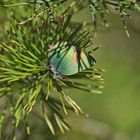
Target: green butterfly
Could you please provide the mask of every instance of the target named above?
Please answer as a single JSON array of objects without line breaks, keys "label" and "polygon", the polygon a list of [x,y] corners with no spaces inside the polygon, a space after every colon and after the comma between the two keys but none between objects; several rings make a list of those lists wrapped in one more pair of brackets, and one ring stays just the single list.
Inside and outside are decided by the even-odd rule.
[{"label": "green butterfly", "polygon": [[49,62],[52,68],[52,72],[56,75],[58,74],[67,75],[73,75],[82,71],[88,69],[94,65],[96,61],[95,60],[92,56],[83,51],[79,50],[74,46],[69,46],[65,43],[61,44],[57,44],[53,46],[53,45],[50,47],[48,55],[49,59]]}]

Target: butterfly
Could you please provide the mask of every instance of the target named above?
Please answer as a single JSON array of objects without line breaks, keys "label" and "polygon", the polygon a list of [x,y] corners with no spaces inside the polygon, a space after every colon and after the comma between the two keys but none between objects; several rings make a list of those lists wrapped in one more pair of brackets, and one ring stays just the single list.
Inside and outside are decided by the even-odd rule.
[{"label": "butterfly", "polygon": [[59,77],[59,74],[62,78],[62,74],[63,75],[67,76],[76,74],[84,70],[91,68],[95,63],[96,62],[94,58],[89,54],[84,51],[77,49],[76,46],[72,45],[70,46],[66,44],[68,43],[58,43],[55,45],[51,45],[49,51],[48,55],[49,59],[49,63],[51,66],[51,70],[54,76],[55,77]]}]

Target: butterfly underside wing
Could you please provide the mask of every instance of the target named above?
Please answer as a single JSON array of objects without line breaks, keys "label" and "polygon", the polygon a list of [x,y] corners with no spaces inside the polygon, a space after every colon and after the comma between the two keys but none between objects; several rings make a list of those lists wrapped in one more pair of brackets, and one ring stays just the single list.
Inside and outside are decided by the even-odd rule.
[{"label": "butterfly underside wing", "polygon": [[72,75],[82,71],[88,69],[94,65],[95,64],[95,60],[92,56],[88,54],[83,51],[81,51],[77,50],[75,46],[68,46],[64,44],[65,45],[58,45],[54,47],[54,46],[49,49],[49,63],[55,67],[57,71],[63,74],[64,75]]}]

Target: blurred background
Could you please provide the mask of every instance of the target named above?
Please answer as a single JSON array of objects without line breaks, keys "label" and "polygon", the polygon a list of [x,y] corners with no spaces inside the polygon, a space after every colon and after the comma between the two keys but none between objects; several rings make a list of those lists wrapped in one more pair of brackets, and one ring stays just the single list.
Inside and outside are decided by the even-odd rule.
[{"label": "blurred background", "polygon": [[[105,82],[105,86],[103,90],[103,94],[98,95],[98,94],[85,93],[81,91],[74,91],[71,95],[89,116],[90,117],[84,117],[71,114],[67,119],[73,130],[62,135],[52,137],[51,135],[49,139],[47,136],[47,132],[46,127],[37,127],[35,133],[31,134],[31,139],[48,140],[54,139],[63,140],[113,140],[140,140],[140,25],[139,27],[140,19],[140,13],[131,13],[132,17],[127,22],[130,35],[129,39],[126,35],[119,17],[116,13],[112,13],[111,15],[107,17],[109,24],[108,30],[103,27],[99,28],[97,31],[93,41],[95,47],[99,45],[103,46],[95,52],[93,54],[97,61],[97,66],[106,70],[104,73]],[[80,22],[86,21],[91,22],[91,16],[88,9],[84,9],[83,11],[74,16],[74,20]],[[0,28],[2,28],[5,20],[4,12],[1,6],[0,8]],[[3,35],[1,31],[0,36]]]}]

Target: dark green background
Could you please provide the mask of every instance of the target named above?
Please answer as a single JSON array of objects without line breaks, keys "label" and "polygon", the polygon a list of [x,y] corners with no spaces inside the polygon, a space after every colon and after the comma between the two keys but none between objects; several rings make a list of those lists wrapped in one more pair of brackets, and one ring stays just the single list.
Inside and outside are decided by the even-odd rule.
[{"label": "dark green background", "polygon": [[[140,27],[139,25],[140,21],[140,17],[139,13],[133,14],[131,19],[127,21],[128,27],[129,27],[130,37],[128,38],[125,34],[123,27],[121,23],[120,18],[116,13],[112,13],[108,18],[110,25],[109,29],[107,29],[100,27],[96,34],[97,34],[93,41],[94,46],[101,45],[102,47],[93,54],[97,61],[97,65],[101,68],[105,69],[104,75],[105,81],[105,87],[103,90],[103,94],[99,95],[89,93],[85,93],[81,91],[74,91],[71,95],[81,106],[86,113],[89,114],[89,118],[81,117],[77,117],[76,115],[72,115],[68,117],[68,121],[69,121],[73,130],[59,137],[60,140],[108,140],[140,140],[140,44]],[[90,14],[88,10],[85,10],[80,13],[74,17],[74,20],[78,21],[87,21],[91,22],[91,18]],[[1,28],[4,21],[4,13],[2,9],[0,12],[0,26]],[[47,140],[47,138],[41,138],[41,137],[37,139],[43,140]],[[37,134],[31,134],[36,136]],[[0,35],[2,35],[1,31]]]}]

